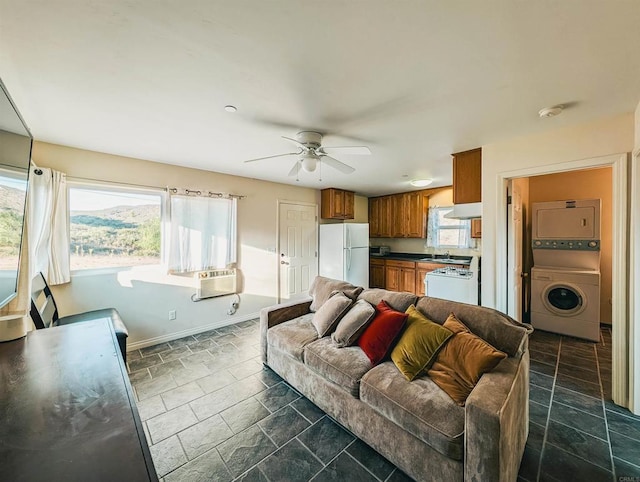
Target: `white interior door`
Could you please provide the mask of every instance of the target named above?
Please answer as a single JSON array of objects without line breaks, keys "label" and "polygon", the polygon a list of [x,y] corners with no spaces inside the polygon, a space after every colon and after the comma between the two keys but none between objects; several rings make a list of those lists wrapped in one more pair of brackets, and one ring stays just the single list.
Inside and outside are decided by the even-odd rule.
[{"label": "white interior door", "polygon": [[508,192],[511,197],[511,202],[508,206],[508,259],[507,263],[508,271],[508,278],[507,285],[508,289],[507,298],[507,314],[518,321],[522,321],[522,311],[523,285],[522,281],[523,271],[522,261],[523,257],[523,225],[522,192],[520,184],[517,179],[509,181]]},{"label": "white interior door", "polygon": [[308,296],[309,287],[318,272],[317,257],[317,205],[286,203],[279,203],[279,233],[278,238],[279,254],[279,301],[291,300]]}]

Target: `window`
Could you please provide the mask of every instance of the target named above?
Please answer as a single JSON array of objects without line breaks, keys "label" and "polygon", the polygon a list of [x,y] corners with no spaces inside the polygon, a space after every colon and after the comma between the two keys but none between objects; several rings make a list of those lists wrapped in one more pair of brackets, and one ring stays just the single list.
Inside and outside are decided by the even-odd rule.
[{"label": "window", "polygon": [[161,263],[161,245],[162,193],[150,191],[90,186],[69,187],[70,245],[70,258],[71,270],[156,264]]},{"label": "window", "polygon": [[0,206],[0,270],[8,270],[14,273],[18,264],[22,231],[24,202],[27,184],[24,179],[7,169],[0,169],[0,199],[2,200]]},{"label": "window", "polygon": [[450,219],[443,216],[452,211],[453,207],[443,207],[441,208],[430,208],[429,213],[428,240],[427,241],[428,246],[442,248],[465,248],[470,247],[470,220]]}]

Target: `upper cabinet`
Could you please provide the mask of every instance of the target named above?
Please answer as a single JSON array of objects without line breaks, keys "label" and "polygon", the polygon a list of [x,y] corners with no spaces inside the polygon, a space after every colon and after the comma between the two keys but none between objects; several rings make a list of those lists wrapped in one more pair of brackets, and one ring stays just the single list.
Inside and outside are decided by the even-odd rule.
[{"label": "upper cabinet", "polygon": [[383,196],[369,199],[369,213],[370,235],[372,237],[391,237],[391,196]]},{"label": "upper cabinet", "polygon": [[369,220],[371,237],[390,238],[425,238],[427,229],[427,218],[429,203],[429,195],[434,192],[439,191],[444,188],[436,188],[371,198],[369,200]]},{"label": "upper cabinet", "polygon": [[453,154],[453,200],[454,204],[461,204],[481,202],[482,149],[480,148],[471,150]]},{"label": "upper cabinet", "polygon": [[354,194],[352,191],[340,190],[342,189],[329,188],[321,191],[321,217],[324,219],[354,219]]}]

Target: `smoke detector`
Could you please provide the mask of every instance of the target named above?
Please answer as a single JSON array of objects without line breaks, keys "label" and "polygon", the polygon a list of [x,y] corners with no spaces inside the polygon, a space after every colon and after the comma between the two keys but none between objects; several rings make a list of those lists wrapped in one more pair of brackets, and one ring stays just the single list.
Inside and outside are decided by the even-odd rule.
[{"label": "smoke detector", "polygon": [[543,108],[538,113],[540,118],[547,118],[556,116],[560,114],[563,110],[563,106],[561,105],[555,105],[557,106]]}]

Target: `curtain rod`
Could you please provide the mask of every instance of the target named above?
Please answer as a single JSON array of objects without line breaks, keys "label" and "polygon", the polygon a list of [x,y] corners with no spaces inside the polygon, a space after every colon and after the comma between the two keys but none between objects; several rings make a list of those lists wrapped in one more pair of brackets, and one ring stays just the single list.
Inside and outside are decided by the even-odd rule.
[{"label": "curtain rod", "polygon": [[[226,194],[219,192],[197,190],[185,189],[182,189],[187,196],[201,196],[213,198],[222,198],[239,199],[243,199],[247,196],[242,195],[232,194],[230,193]],[[171,188],[167,188],[167,191],[171,194],[178,194],[181,189],[173,187]]]}]

